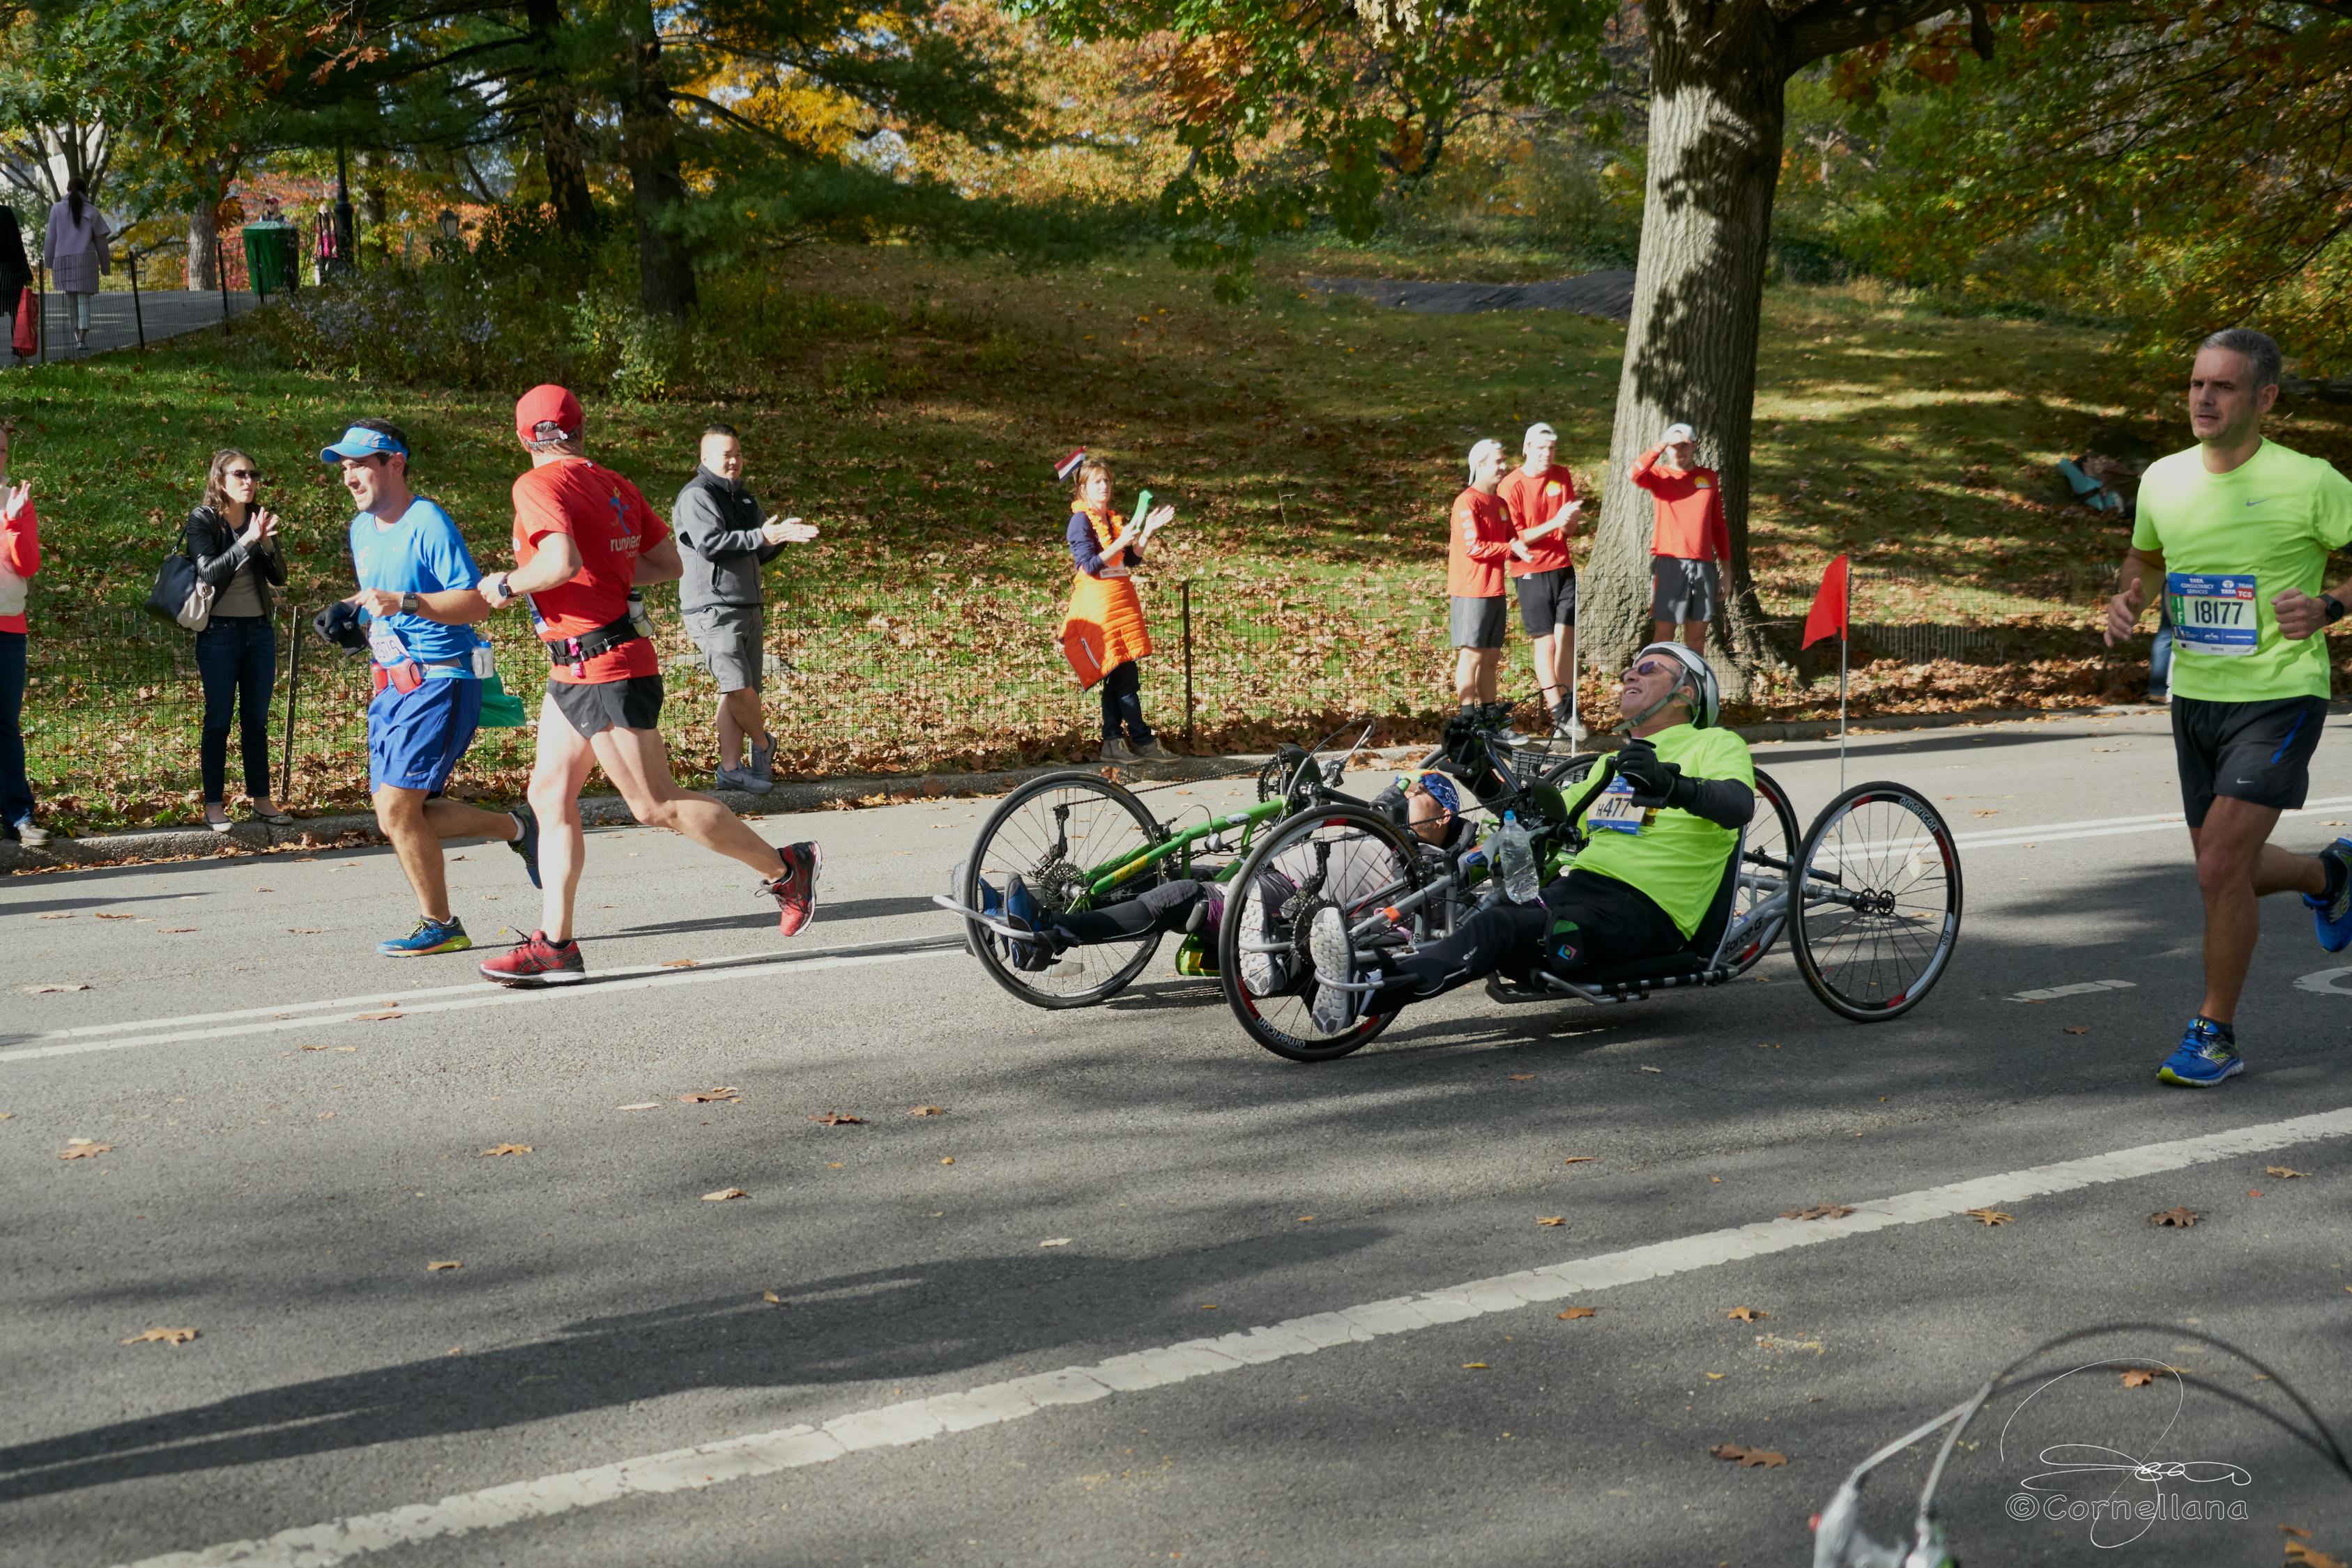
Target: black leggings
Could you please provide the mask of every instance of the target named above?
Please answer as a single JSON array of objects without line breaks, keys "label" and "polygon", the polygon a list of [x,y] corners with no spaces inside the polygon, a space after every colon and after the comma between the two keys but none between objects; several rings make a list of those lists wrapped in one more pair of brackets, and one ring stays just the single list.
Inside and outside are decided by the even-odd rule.
[{"label": "black leggings", "polygon": [[1686,946],[1686,939],[1660,905],[1632,885],[1595,873],[1572,870],[1545,887],[1541,904],[1528,905],[1501,903],[1475,911],[1445,938],[1406,955],[1380,954],[1382,988],[1372,998],[1370,1010],[1383,1013],[1411,1000],[1431,998],[1499,971],[1522,980],[1537,968],[1568,978],[1585,968],[1672,955]]},{"label": "black leggings", "polygon": [[1123,730],[1131,743],[1139,747],[1152,740],[1153,733],[1143,719],[1139,697],[1140,676],[1139,664],[1131,660],[1123,662],[1104,674],[1099,685],[1102,712],[1102,737],[1107,741],[1118,738]]},{"label": "black leggings", "polygon": [[1080,911],[1052,916],[1049,922],[1058,935],[1069,945],[1090,945],[1131,938],[1155,928],[1171,934],[1189,927],[1194,910],[1206,899],[1222,896],[1213,883],[1183,878],[1157,885],[1134,897],[1098,910]]}]

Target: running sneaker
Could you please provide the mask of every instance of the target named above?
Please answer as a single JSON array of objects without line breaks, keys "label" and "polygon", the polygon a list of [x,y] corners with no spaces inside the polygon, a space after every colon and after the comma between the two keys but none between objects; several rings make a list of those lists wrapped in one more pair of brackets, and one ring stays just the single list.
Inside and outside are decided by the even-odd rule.
[{"label": "running sneaker", "polygon": [[2214,1086],[2242,1071],[2244,1062],[2226,1028],[2200,1016],[2190,1023],[2177,1051],[2161,1064],[2157,1074],[2160,1082],[2177,1086],[2203,1087]]},{"label": "running sneaker", "polygon": [[1486,706],[1484,711],[1487,722],[1492,727],[1492,739],[1505,745],[1515,747],[1526,745],[1528,738],[1516,727],[1510,705],[1496,703]]},{"label": "running sneaker", "polygon": [[2317,940],[2324,950],[2335,954],[2352,945],[2352,838],[2339,838],[2320,852],[2318,859],[2335,868],[2338,892],[2333,899],[2304,895],[2304,903],[2313,910]]},{"label": "running sneaker", "polygon": [[1564,701],[1553,710],[1552,737],[1568,739],[1580,745],[1588,737],[1588,729],[1580,717],[1573,716],[1568,705]]},{"label": "running sneaker", "polygon": [[505,953],[478,964],[478,970],[486,978],[509,987],[529,988],[581,981],[585,977],[584,961],[576,939],[553,944],[542,931],[535,931],[530,937]]},{"label": "running sneaker", "polygon": [[536,889],[541,886],[539,862],[540,825],[534,810],[526,801],[511,809],[509,813],[519,825],[519,836],[507,844],[522,861],[530,883]]},{"label": "running sneaker", "polygon": [[1316,1024],[1328,1033],[1339,1033],[1356,1020],[1360,993],[1324,982],[1331,977],[1349,982],[1355,978],[1355,956],[1348,936],[1344,915],[1336,905],[1326,904],[1317,908],[1310,921],[1308,948],[1318,979],[1308,1012]]},{"label": "running sneaker", "polygon": [[406,936],[387,939],[378,945],[379,955],[394,957],[415,956],[467,950],[472,945],[459,920],[454,916],[446,922],[422,917]]},{"label": "running sneaker", "polygon": [[822,873],[823,858],[821,847],[814,841],[802,841],[779,848],[783,869],[761,886],[761,893],[773,898],[780,910],[779,930],[783,936],[793,936],[807,926],[816,909],[816,883]]}]

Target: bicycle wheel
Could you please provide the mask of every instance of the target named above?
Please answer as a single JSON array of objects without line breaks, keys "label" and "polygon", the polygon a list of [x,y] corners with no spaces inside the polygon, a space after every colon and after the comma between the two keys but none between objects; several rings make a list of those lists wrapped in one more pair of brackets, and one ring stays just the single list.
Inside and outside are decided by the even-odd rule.
[{"label": "bicycle wheel", "polygon": [[1383,816],[1360,806],[1321,807],[1285,821],[1265,838],[1228,883],[1218,936],[1220,986],[1237,1020],[1260,1046],[1294,1061],[1322,1061],[1344,1056],[1370,1042],[1396,1014],[1366,1014],[1339,1030],[1325,1030],[1310,1014],[1318,983],[1307,941],[1307,917],[1320,903],[1337,904],[1352,925],[1424,884],[1423,865],[1409,837]]},{"label": "bicycle wheel", "polygon": [[1794,954],[1808,988],[1832,1010],[1855,1022],[1875,1022],[1899,1017],[1921,1000],[1945,970],[1956,943],[1963,906],[1960,865],[1949,830],[1933,805],[1913,790],[1891,782],[1869,782],[1849,789],[1825,808],[1806,836],[1799,858],[1801,875],[1791,898]]},{"label": "bicycle wheel", "polygon": [[[1075,771],[1042,776],[1013,792],[984,823],[965,866],[957,898],[969,909],[984,908],[983,882],[1001,897],[1016,873],[1023,878],[1044,912],[1063,913],[1134,896],[1160,881],[1157,868],[1123,882],[1108,900],[1090,898],[1087,890],[1097,876],[1160,843],[1168,835],[1132,792],[1094,773]],[[1103,1002],[1133,981],[1155,954],[1161,935],[1155,928],[1124,941],[1072,946],[1049,968],[1038,972],[1021,968],[1013,961],[1018,947],[975,922],[967,921],[968,944],[996,983],[1026,1003],[1051,1010]]]},{"label": "bicycle wheel", "polygon": [[[1742,876],[1780,878],[1780,888],[1755,888],[1744,884],[1736,892],[1733,911],[1734,928],[1776,899],[1782,899],[1790,879],[1794,853],[1801,841],[1795,815],[1785,790],[1768,774],[1758,768],[1754,774],[1759,810],[1749,822],[1742,852]],[[1785,901],[1777,913],[1769,913],[1729,957],[1734,975],[1743,974],[1762,959],[1788,926]]]}]

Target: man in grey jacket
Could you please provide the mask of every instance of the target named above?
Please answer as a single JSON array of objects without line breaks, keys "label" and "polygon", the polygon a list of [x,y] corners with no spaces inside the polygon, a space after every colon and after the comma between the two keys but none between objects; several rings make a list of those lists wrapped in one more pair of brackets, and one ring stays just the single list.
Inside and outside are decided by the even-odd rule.
[{"label": "man in grey jacket", "polygon": [[739,434],[730,425],[714,423],[702,434],[698,471],[677,496],[672,513],[672,528],[682,551],[681,609],[689,635],[703,654],[721,693],[716,716],[721,758],[713,786],[766,793],[770,789],[773,744],[761,715],[761,695],[764,663],[761,567],[789,543],[809,541],[818,531],[796,518],[763,518],[760,503],[741,484],[742,460]]}]

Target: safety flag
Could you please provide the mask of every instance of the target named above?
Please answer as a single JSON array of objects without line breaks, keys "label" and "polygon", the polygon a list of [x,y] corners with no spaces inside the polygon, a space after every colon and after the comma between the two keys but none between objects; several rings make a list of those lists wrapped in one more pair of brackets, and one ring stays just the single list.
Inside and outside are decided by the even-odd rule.
[{"label": "safety flag", "polygon": [[1843,640],[1848,632],[1849,604],[1848,556],[1842,554],[1829,565],[1805,622],[1801,648],[1808,648],[1823,638],[1834,636]]}]

